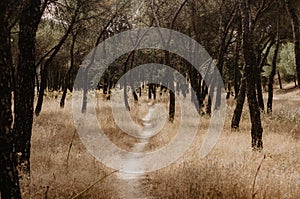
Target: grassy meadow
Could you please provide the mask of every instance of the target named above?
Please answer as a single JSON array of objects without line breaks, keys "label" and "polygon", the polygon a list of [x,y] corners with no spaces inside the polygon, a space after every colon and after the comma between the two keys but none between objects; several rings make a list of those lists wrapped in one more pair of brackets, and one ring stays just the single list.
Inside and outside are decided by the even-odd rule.
[{"label": "grassy meadow", "polygon": [[[235,102],[232,98],[227,101],[227,109],[224,130],[218,142],[209,155],[202,159],[199,158],[200,148],[210,121],[209,117],[205,115],[201,117],[197,134],[190,148],[177,161],[166,167],[157,171],[146,173],[136,179],[120,179],[114,170],[105,166],[90,155],[77,134],[73,123],[71,95],[68,95],[65,108],[61,109],[59,105],[60,93],[48,93],[40,116],[34,118],[32,141],[31,166],[31,177],[21,176],[22,196],[26,198],[134,198],[175,198],[300,198],[300,190],[300,91],[295,89],[281,91],[276,89],[274,97],[274,107],[272,115],[262,114],[264,148],[262,152],[255,152],[251,151],[250,120],[246,102],[244,108],[239,131],[232,131],[230,127],[231,119],[235,106]],[[97,111],[98,121],[104,131],[111,141],[121,148],[128,150],[137,142],[136,138],[127,135],[115,124],[110,103],[99,97]],[[167,122],[164,127],[158,134],[151,138],[145,150],[149,151],[156,150],[171,142],[176,134],[180,119],[180,106],[177,102],[175,119],[173,123]],[[141,126],[141,119],[147,114],[149,101],[145,93],[138,103],[130,101],[132,120]],[[168,98],[167,94],[155,102],[167,108]]]}]

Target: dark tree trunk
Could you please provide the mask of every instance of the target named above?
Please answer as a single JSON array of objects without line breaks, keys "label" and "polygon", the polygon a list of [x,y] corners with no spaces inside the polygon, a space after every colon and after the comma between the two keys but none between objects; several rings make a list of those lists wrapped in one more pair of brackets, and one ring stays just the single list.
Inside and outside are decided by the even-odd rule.
[{"label": "dark tree trunk", "polygon": [[258,59],[259,63],[258,70],[257,68],[258,74],[256,76],[256,82],[257,96],[258,102],[260,109],[260,110],[264,112],[264,103],[262,90],[261,79],[261,73],[262,69],[266,62],[267,58],[274,43],[274,38],[272,38],[270,43],[267,48],[265,53],[264,54],[262,58],[261,57]]},{"label": "dark tree trunk", "polygon": [[[136,92],[136,88],[134,86],[134,82],[130,81],[130,85],[131,87],[134,100],[135,101],[137,102],[138,100],[138,96]],[[134,66],[135,56],[135,52],[133,52],[131,60],[131,64],[130,68],[131,70]],[[130,77],[132,74],[133,73],[130,73]]]},{"label": "dark tree trunk", "polygon": [[156,84],[153,84],[152,87],[153,99],[156,100]]},{"label": "dark tree trunk", "polygon": [[257,97],[258,104],[261,111],[264,112],[264,103],[262,90],[261,79],[261,73],[259,69],[258,68],[256,73],[258,74],[255,75],[256,79],[256,83]]},{"label": "dark tree trunk", "polygon": [[198,71],[191,65],[189,65],[189,77],[190,75],[191,86],[194,91],[194,94],[197,96],[192,96],[192,100],[198,113],[200,113],[200,107],[202,106],[203,102],[203,100],[201,94],[201,90],[198,79],[197,75]]},{"label": "dark tree trunk", "polygon": [[12,86],[11,82],[12,78],[12,72],[11,74],[12,65],[12,59],[10,41],[10,32],[9,28],[8,19],[6,15],[9,3],[9,0],[2,0],[0,3],[0,25],[1,23],[0,30],[0,93],[1,91],[0,100],[0,186],[1,198],[21,198],[19,183],[18,172],[16,168],[16,165],[13,140],[13,136],[11,127],[13,118],[12,115],[12,94],[11,96]]},{"label": "dark tree trunk", "polygon": [[142,89],[143,88],[139,87],[139,97],[143,96],[142,95]]},{"label": "dark tree trunk", "polygon": [[37,96],[40,91],[39,79],[37,74],[35,70],[35,78],[37,90]]},{"label": "dark tree trunk", "polygon": [[277,29],[276,44],[273,57],[272,64],[272,69],[271,73],[269,77],[268,86],[268,94],[267,109],[267,113],[271,113],[272,111],[273,93],[273,89],[274,77],[276,73],[276,69],[278,54],[279,49],[280,45],[279,30],[279,20],[278,18],[277,25]]},{"label": "dark tree trunk", "polygon": [[226,85],[228,85],[227,88],[228,86],[227,90],[228,89],[226,96],[226,99],[229,99],[231,94],[231,86],[230,82]]},{"label": "dark tree trunk", "polygon": [[239,127],[241,117],[244,103],[245,102],[246,90],[246,78],[244,77],[242,77],[239,91],[238,95],[237,100],[236,108],[235,108],[231,124],[231,128],[236,129],[240,128]]},{"label": "dark tree trunk", "polygon": [[282,84],[280,73],[278,70],[277,73],[279,84],[280,89],[283,89]]},{"label": "dark tree trunk", "polygon": [[206,114],[211,115],[211,110],[212,102],[211,95],[209,95],[208,98],[208,100],[206,108]]},{"label": "dark tree trunk", "polygon": [[[168,73],[168,77],[167,77],[169,88],[169,121],[173,122],[174,121],[175,113],[175,102],[174,79],[173,72],[172,74]],[[170,66],[170,55],[168,51],[165,51],[164,64],[168,66]]]},{"label": "dark tree trunk", "polygon": [[70,80],[69,82],[71,75],[71,74],[74,69],[74,49],[76,40],[76,36],[78,36],[75,34],[73,35],[72,36],[72,41],[70,49],[70,57],[71,59],[70,63],[70,67],[64,79],[63,92],[63,93],[60,103],[60,107],[62,107],[63,108],[65,104],[65,100],[67,92],[67,89],[70,88]]},{"label": "dark tree trunk", "polygon": [[256,71],[257,67],[256,58],[253,45],[253,33],[250,29],[250,13],[250,9],[248,4],[248,0],[240,0],[240,7],[242,19],[242,26],[243,50],[245,62],[245,72],[247,88],[247,97],[249,106],[251,122],[252,126],[251,128],[252,144],[252,149],[262,149],[263,145],[262,140],[262,135],[263,129],[261,123],[260,112],[256,96],[256,90],[254,82],[255,82],[257,73]]},{"label": "dark tree trunk", "polygon": [[148,84],[148,99],[151,99],[152,98],[152,94],[151,89],[152,84],[150,84],[152,83]]},{"label": "dark tree trunk", "polygon": [[[175,90],[171,88],[173,87],[174,89],[174,82],[172,83],[170,83],[171,90],[170,88],[169,93],[170,97],[169,110],[169,121],[172,121],[170,122],[174,121],[175,113],[175,93],[173,91]],[[171,78],[170,81],[172,80]]]},{"label": "dark tree trunk", "polygon": [[20,19],[20,23],[19,25],[20,29],[19,38],[19,48],[20,52],[19,57],[19,63],[17,69],[17,80],[15,93],[14,98],[14,111],[15,115],[14,122],[14,132],[16,139],[16,151],[21,152],[21,156],[20,160],[25,163],[25,169],[30,173],[30,152],[33,116],[35,77],[35,41],[37,29],[42,15],[41,4],[41,0],[30,0],[28,5],[23,9]]},{"label": "dark tree trunk", "polygon": [[298,86],[300,89],[300,26],[299,19],[296,13],[295,6],[292,5],[290,0],[285,0],[286,8],[288,12],[291,19],[291,21],[293,32],[293,33],[295,49],[296,70],[298,81]]},{"label": "dark tree trunk", "polygon": [[240,55],[241,47],[241,28],[240,19],[239,21],[237,31],[237,35],[235,49],[235,56],[234,73],[234,84],[235,100],[238,97],[240,85],[241,80],[241,76],[239,68]]},{"label": "dark tree trunk", "polygon": [[134,97],[134,101],[138,102],[136,101],[138,101],[138,96],[136,92],[134,87],[131,87],[133,96]]}]

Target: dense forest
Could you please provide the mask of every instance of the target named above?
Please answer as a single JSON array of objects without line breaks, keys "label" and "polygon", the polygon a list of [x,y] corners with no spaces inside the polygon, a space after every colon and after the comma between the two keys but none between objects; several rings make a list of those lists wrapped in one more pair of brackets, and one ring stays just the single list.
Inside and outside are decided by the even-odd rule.
[{"label": "dense forest", "polygon": [[[77,90],[83,90],[82,112],[86,111],[88,92],[97,90],[103,94],[105,101],[109,101],[116,87],[129,88],[130,93],[124,92],[124,100],[127,111],[132,111],[128,99],[139,101],[144,95],[153,100],[165,94],[168,96],[168,121],[172,123],[177,112],[175,95],[187,96],[190,88],[194,91],[190,99],[200,117],[209,117],[222,104],[221,95],[236,102],[231,120],[231,129],[239,130],[245,99],[249,110],[251,126],[248,130],[251,140],[248,147],[257,153],[263,150],[263,125],[260,117],[265,114],[273,114],[273,93],[275,82],[282,90],[283,84],[291,83],[300,89],[300,13],[299,0],[182,0],[168,1],[151,0],[147,1],[125,0],[27,0],[17,1],[1,0],[0,5],[0,150],[0,184],[1,198],[21,198],[18,166],[22,164],[22,170],[29,175],[31,168],[30,160],[32,131],[34,118],[42,115],[45,97],[49,93],[60,93],[54,96],[62,109],[68,104],[67,95]],[[98,79],[84,79],[81,84],[74,84],[79,70],[89,70],[89,64],[100,61],[93,57],[99,44],[125,31],[154,27],[174,30],[191,38],[202,46],[211,57],[208,67],[215,66],[222,78],[225,89],[220,89],[220,85],[212,85],[215,81],[204,76],[188,60],[174,53],[161,49],[148,48],[144,49],[136,48],[114,60]],[[182,82],[177,80],[175,75],[167,76],[168,82],[148,83],[149,76],[164,78],[164,71],[159,71],[154,74],[150,71],[133,74],[138,84],[133,86],[132,81],[123,81],[120,86],[119,80],[125,74],[136,67],[148,63],[155,63],[167,65],[180,73],[187,80]],[[90,63],[83,63],[88,56]]]}]

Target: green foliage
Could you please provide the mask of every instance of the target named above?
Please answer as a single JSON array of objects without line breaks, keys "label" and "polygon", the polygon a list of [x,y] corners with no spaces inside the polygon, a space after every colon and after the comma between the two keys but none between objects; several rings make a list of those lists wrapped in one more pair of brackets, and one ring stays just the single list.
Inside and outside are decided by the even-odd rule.
[{"label": "green foliage", "polygon": [[[287,82],[290,82],[294,80],[294,78],[296,70],[295,63],[294,44],[289,42],[285,44],[284,44],[280,47],[277,62],[277,68],[282,76],[283,80]],[[270,75],[272,70],[272,66],[271,65],[274,53],[274,46],[271,50],[267,59],[267,62],[263,68],[262,76],[268,78]]]},{"label": "green foliage", "polygon": [[278,68],[281,74],[283,74],[283,76],[284,80],[288,82],[293,81],[295,74],[296,70],[295,63],[294,44],[292,43],[288,43],[284,45],[283,45],[281,49],[280,48],[279,59]]}]

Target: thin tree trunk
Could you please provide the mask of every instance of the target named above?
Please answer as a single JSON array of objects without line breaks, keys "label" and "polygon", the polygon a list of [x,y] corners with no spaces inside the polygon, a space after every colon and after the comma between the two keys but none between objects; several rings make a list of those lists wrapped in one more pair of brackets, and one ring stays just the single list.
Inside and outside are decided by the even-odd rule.
[{"label": "thin tree trunk", "polygon": [[[174,77],[173,73],[169,74],[168,72],[168,77],[167,77],[169,88],[169,117],[169,121],[173,122],[174,121],[175,113],[175,101],[174,84]],[[168,66],[170,65],[170,55],[168,51],[165,51],[165,57],[164,64]]]},{"label": "thin tree trunk", "polygon": [[231,124],[231,128],[236,129],[240,128],[239,127],[241,117],[244,103],[245,102],[246,90],[246,78],[244,77],[242,77],[239,91],[239,95],[238,93],[236,108],[235,108]]},{"label": "thin tree trunk", "polygon": [[296,11],[290,0],[285,0],[286,8],[288,12],[291,19],[291,21],[293,32],[294,41],[295,49],[294,47],[295,54],[296,66],[296,70],[298,81],[298,86],[300,89],[300,26],[299,19],[296,13]]},{"label": "thin tree trunk", "polygon": [[261,73],[263,66],[264,66],[268,56],[272,47],[275,42],[273,38],[272,38],[270,43],[267,48],[265,53],[264,54],[263,58],[259,58],[260,62],[257,71],[258,69],[258,74],[256,76],[256,84],[257,94],[258,102],[260,109],[260,110],[264,112],[264,103],[262,90],[261,79]]},{"label": "thin tree trunk", "polygon": [[148,85],[148,99],[151,99],[152,97],[151,88],[152,84],[150,82]]},{"label": "thin tree trunk", "polygon": [[238,26],[237,30],[237,34],[235,50],[235,57],[234,74],[234,83],[235,99],[238,97],[240,85],[241,80],[240,76],[239,65],[240,56],[241,44],[241,27],[240,20]]},{"label": "thin tree trunk", "polygon": [[192,100],[196,108],[198,113],[200,113],[201,107],[203,103],[203,100],[201,94],[201,90],[199,84],[198,78],[197,77],[197,73],[198,71],[191,65],[189,65],[189,74],[190,78],[191,86],[194,91],[194,92],[191,93],[195,93],[196,96],[192,96]]},{"label": "thin tree trunk", "polygon": [[228,84],[227,88],[228,90],[226,95],[226,99],[229,99],[231,94],[231,85],[229,81],[228,83],[227,86]]},{"label": "thin tree trunk", "polygon": [[[136,92],[136,89],[133,84],[135,83],[131,81],[130,80],[130,85],[132,90],[133,98],[134,96],[134,101],[138,102],[136,101],[138,101],[138,96]],[[135,57],[135,53],[134,51],[131,58],[131,62],[130,69],[132,69],[134,65]],[[130,77],[132,74],[133,73],[130,73]]]},{"label": "thin tree trunk", "polygon": [[252,83],[255,81],[257,73],[256,72],[257,67],[256,58],[253,45],[253,33],[250,29],[250,9],[248,4],[248,0],[240,0],[240,7],[242,19],[242,26],[243,32],[242,36],[243,40],[243,50],[245,62],[245,72],[247,88],[246,92],[249,106],[251,122],[252,126],[251,129],[252,143],[252,147],[254,150],[258,149],[262,149],[263,145],[262,140],[262,135],[263,129],[261,123],[260,112],[256,96],[256,91],[255,84]]},{"label": "thin tree trunk", "polygon": [[278,70],[277,73],[279,84],[280,89],[283,89],[282,84],[280,73]]},{"label": "thin tree trunk", "polygon": [[130,111],[130,108],[128,100],[127,89],[127,80],[125,76],[124,81],[124,88],[123,93],[124,101],[126,109],[126,110]]},{"label": "thin tree trunk", "polygon": [[70,63],[70,67],[64,79],[63,93],[60,103],[60,107],[63,108],[65,104],[65,100],[67,92],[67,89],[70,87],[69,82],[70,84],[69,80],[71,76],[71,74],[74,69],[74,50],[76,39],[77,34],[73,34],[75,35],[72,35],[72,41],[70,49],[70,56],[71,60]]},{"label": "thin tree trunk", "polygon": [[272,64],[272,69],[271,73],[269,77],[268,86],[268,94],[267,109],[267,113],[271,113],[272,111],[273,93],[273,89],[274,77],[276,73],[276,69],[278,54],[279,49],[280,45],[279,30],[279,19],[277,19],[277,29],[276,44],[273,57]]},{"label": "thin tree trunk", "polygon": [[40,91],[40,88],[38,76],[36,70],[35,73],[35,78],[37,90],[37,96]]},{"label": "thin tree trunk", "polygon": [[11,82],[12,76],[11,70],[12,66],[12,59],[10,41],[10,32],[9,28],[8,19],[6,15],[9,3],[9,0],[2,0],[0,3],[0,25],[1,23],[0,30],[0,89],[1,93],[0,98],[0,186],[1,198],[21,198],[19,182],[18,172],[16,168],[15,153],[14,154],[13,136],[11,127],[13,118],[12,115],[12,94],[11,96],[12,86]]},{"label": "thin tree trunk", "polygon": [[258,104],[261,111],[264,112],[264,103],[262,90],[261,79],[261,73],[259,69],[256,69],[259,71],[255,72],[258,74],[256,76],[255,74],[256,80],[256,84],[257,98]]}]

